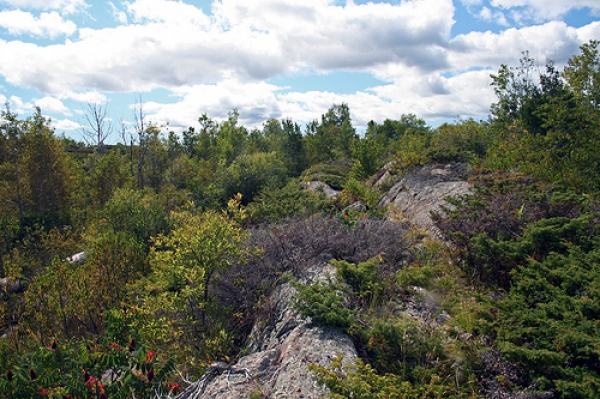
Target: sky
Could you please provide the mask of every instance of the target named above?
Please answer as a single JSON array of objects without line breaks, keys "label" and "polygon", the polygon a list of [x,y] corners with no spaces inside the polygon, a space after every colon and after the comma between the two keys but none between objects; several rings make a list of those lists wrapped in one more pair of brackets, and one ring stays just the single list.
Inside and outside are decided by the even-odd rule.
[{"label": "sky", "polygon": [[404,114],[414,114],[431,126],[468,118],[487,119],[490,106],[495,100],[490,75],[497,72],[501,64],[516,65],[524,50],[542,66],[551,58],[560,69],[590,39],[600,39],[600,0],[195,0],[0,0],[0,101],[21,117],[29,117],[38,106],[59,133],[81,141],[89,104],[104,106],[116,130],[129,129],[134,119],[134,108],[141,104],[147,121],[175,132],[199,126],[198,119],[204,113],[217,122],[225,120],[234,108],[239,112],[239,123],[249,128],[260,128],[266,120],[290,118],[301,124],[320,118],[333,104],[348,103],[353,124],[360,133],[370,120],[381,123],[386,119],[399,119]]}]

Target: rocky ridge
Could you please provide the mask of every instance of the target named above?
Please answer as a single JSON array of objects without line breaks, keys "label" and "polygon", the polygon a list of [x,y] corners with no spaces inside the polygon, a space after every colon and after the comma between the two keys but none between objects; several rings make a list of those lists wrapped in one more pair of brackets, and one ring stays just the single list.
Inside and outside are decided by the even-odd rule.
[{"label": "rocky ridge", "polygon": [[[324,398],[329,391],[316,383],[307,365],[314,363],[325,367],[336,357],[342,355],[346,364],[353,363],[357,356],[357,351],[350,337],[339,329],[314,325],[309,318],[302,317],[292,306],[293,299],[297,292],[289,282],[281,285],[270,296],[271,312],[267,319],[257,320],[250,337],[246,355],[242,356],[235,364],[215,363],[209,367],[201,379],[176,397],[180,399],[270,398]],[[444,166],[420,167],[400,178],[380,200],[379,205],[387,208],[390,216],[401,214],[403,219],[428,232],[431,237],[440,237],[429,215],[445,203],[445,197],[468,194],[470,186],[464,179],[467,171],[463,165],[446,165]],[[407,316],[428,323],[442,324],[451,317],[446,312],[438,312],[438,306],[433,297],[424,289],[416,289],[414,296],[396,305],[396,312],[405,312]],[[303,283],[311,284],[336,273],[332,265],[320,263],[309,268]],[[386,179],[394,178],[389,164],[374,184],[381,184]]]},{"label": "rocky ridge", "polygon": [[[290,304],[297,292],[289,282],[279,286],[270,297],[272,310],[270,320],[258,321],[251,334],[248,350],[249,354],[240,358],[236,364],[230,365],[221,362],[213,363],[198,382],[194,383],[178,396],[179,399],[189,399],[212,398],[216,399],[235,398],[250,398],[253,394],[260,398],[299,398],[312,399],[323,398],[327,393],[327,389],[317,385],[307,366],[312,363],[327,366],[333,358],[342,355],[345,363],[353,363],[357,355],[354,345],[349,337],[339,329],[314,325],[309,319],[302,317]],[[304,283],[312,283],[336,272],[330,264],[320,264],[309,269]]]}]

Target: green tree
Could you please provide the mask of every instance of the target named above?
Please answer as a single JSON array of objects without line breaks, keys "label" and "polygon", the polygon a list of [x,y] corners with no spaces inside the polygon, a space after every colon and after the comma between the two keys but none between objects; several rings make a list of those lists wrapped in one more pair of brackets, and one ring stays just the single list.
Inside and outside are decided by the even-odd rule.
[{"label": "green tree", "polygon": [[217,132],[215,144],[216,154],[218,162],[223,166],[227,167],[234,161],[236,157],[240,155],[246,147],[248,134],[247,130],[242,126],[238,126],[239,113],[235,109],[230,112],[228,120],[220,124]]},{"label": "green tree", "polygon": [[284,163],[275,151],[270,153],[261,153],[245,154],[238,157],[228,168],[224,170],[220,178],[224,196],[229,199],[238,193],[242,194],[242,200],[243,204],[247,204],[252,201],[257,194],[263,189],[268,187],[273,188],[281,188],[285,183],[287,175]]},{"label": "green tree", "polygon": [[240,196],[229,202],[227,212],[208,211],[200,213],[190,210],[172,213],[174,228],[168,235],[159,235],[153,239],[153,245],[150,255],[151,274],[139,285],[144,299],[141,311],[149,317],[143,332],[152,336],[157,345],[168,347],[184,345],[196,348],[189,357],[195,358],[201,356],[208,359],[227,354],[230,349],[230,338],[221,325],[225,323],[230,315],[228,309],[214,309],[210,291],[213,284],[219,277],[233,262],[243,262],[251,253],[244,243],[249,234],[239,226],[245,215],[245,211],[239,208]]},{"label": "green tree", "polygon": [[116,233],[123,232],[128,234],[135,238],[135,240],[148,248],[150,245],[150,238],[161,234],[166,234],[169,230],[170,226],[167,218],[167,210],[160,195],[145,191],[129,189],[116,189],[113,196],[107,203],[96,226],[92,226],[91,230],[97,230],[100,234],[104,231],[109,230]]},{"label": "green tree", "polygon": [[334,160],[347,160],[351,158],[351,147],[353,140],[357,138],[354,127],[352,127],[349,108],[347,104],[343,103],[339,105],[333,105],[327,112],[321,116],[321,123],[314,121],[307,125],[306,133],[305,137],[308,160],[311,165],[324,162],[330,162]]}]

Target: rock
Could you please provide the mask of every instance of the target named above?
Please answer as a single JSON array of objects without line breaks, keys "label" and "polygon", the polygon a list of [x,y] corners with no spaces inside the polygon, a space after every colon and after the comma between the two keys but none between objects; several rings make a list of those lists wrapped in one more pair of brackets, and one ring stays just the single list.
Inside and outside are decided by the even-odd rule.
[{"label": "rock", "polygon": [[319,193],[323,193],[329,198],[333,198],[339,195],[339,191],[335,190],[325,183],[320,181],[309,181],[304,183],[305,188],[313,192]]},{"label": "rock", "polygon": [[360,212],[365,210],[366,206],[366,205],[362,200],[361,202],[360,200],[353,203],[346,207],[342,210],[343,212],[352,211]]},{"label": "rock", "polygon": [[19,293],[25,291],[25,285],[22,280],[11,277],[5,277],[0,280],[0,289],[5,291],[9,294]]},{"label": "rock", "polygon": [[66,261],[74,265],[79,265],[84,264],[86,260],[86,256],[85,252],[80,252],[66,258]]},{"label": "rock", "polygon": [[[289,282],[278,287],[270,298],[272,309],[270,320],[259,320],[255,325],[249,341],[249,354],[240,358],[237,363],[230,365],[220,362],[210,366],[201,379],[189,387],[177,397],[178,399],[201,398],[209,399],[246,398],[253,394],[260,394],[262,398],[297,398],[314,399],[326,397],[328,389],[317,384],[312,373],[308,369],[308,365],[314,363],[325,367],[337,356],[344,356],[344,365],[353,363],[357,356],[356,350],[349,336],[336,328],[318,326],[302,316],[290,305],[297,292]],[[334,273],[334,267],[321,264],[308,270],[305,282],[312,283]]]},{"label": "rock", "polygon": [[431,212],[440,210],[442,206],[449,206],[445,199],[450,196],[459,196],[469,194],[472,186],[464,178],[464,166],[457,164],[444,166],[443,168],[433,167],[425,167],[419,168],[405,176],[384,195],[379,202],[378,206],[388,209],[388,214],[391,218],[395,214],[410,222],[417,227],[429,233],[431,237],[441,239],[441,235],[431,219]]},{"label": "rock", "polygon": [[438,299],[435,293],[424,288],[415,286],[410,288],[412,294],[407,298],[395,302],[394,309],[395,316],[404,316],[417,321],[423,325],[430,325],[436,327],[447,323],[452,318],[449,314],[440,308]]},{"label": "rock", "polygon": [[371,181],[371,185],[374,187],[378,187],[389,183],[387,182],[395,178],[395,176],[393,172],[394,162],[392,161],[384,165]]}]

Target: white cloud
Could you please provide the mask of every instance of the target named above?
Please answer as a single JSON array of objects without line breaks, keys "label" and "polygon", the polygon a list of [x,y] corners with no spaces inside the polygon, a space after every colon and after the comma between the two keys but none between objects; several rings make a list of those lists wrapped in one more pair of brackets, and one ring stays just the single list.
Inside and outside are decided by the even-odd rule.
[{"label": "white cloud", "polygon": [[9,105],[12,113],[17,114],[22,116],[30,114],[34,107],[32,103],[28,101],[24,101],[21,97],[13,95],[4,101]]},{"label": "white cloud", "polygon": [[66,21],[55,11],[48,13],[41,13],[39,17],[35,17],[33,14],[19,10],[14,10],[10,11],[0,11],[0,25],[6,29],[12,34],[29,34],[37,36],[49,36],[52,38],[61,35],[70,35],[75,32],[77,28],[76,24],[71,21]]},{"label": "white cloud", "polygon": [[155,87],[168,87],[213,82],[232,73],[240,80],[261,80],[309,66],[317,70],[350,69],[365,69],[382,63],[395,62],[430,70],[443,67],[447,62],[443,48],[449,37],[454,9],[451,0],[412,0],[397,5],[368,3],[364,5],[333,6],[326,1],[303,2],[296,0],[277,1],[257,0],[252,2],[233,0],[214,3],[213,16],[210,20],[202,12],[183,3],[164,0],[137,0],[128,7],[139,23],[108,29],[80,29],[78,40],[45,47],[17,42],[0,43],[0,50],[9,56],[0,58],[0,72],[12,83],[33,86],[44,92],[58,94],[65,90],[80,90],[86,88],[108,91],[148,90]]},{"label": "white cloud", "polygon": [[114,17],[118,21],[122,24],[127,24],[128,20],[127,14],[123,11],[118,9],[114,4],[115,3],[108,1],[110,2],[108,2]]},{"label": "white cloud", "polygon": [[597,39],[600,38],[600,21],[596,21],[577,30],[577,35],[580,42],[588,42],[593,39],[599,40]]},{"label": "white cloud", "polygon": [[[248,127],[260,127],[264,119],[290,117],[299,122],[307,122],[325,112],[334,103],[347,102],[350,106],[354,123],[364,127],[369,120],[396,118],[405,113],[414,113],[427,120],[486,114],[493,97],[488,74],[496,72],[501,63],[516,64],[524,49],[543,64],[547,56],[563,63],[578,50],[579,44],[600,36],[600,22],[577,29],[556,21],[535,26],[507,29],[500,33],[474,32],[450,38],[455,9],[451,0],[407,0],[400,2],[358,4],[327,0],[223,0],[213,2],[211,16],[204,14],[201,9],[181,1],[165,0],[134,0],[123,5],[110,3],[113,14],[124,25],[102,29],[81,28],[77,37],[60,44],[46,46],[0,39],[0,74],[11,84],[31,87],[49,95],[45,101],[70,99],[90,103],[106,103],[110,92],[145,92],[157,87],[169,90],[177,99],[176,103],[146,102],[145,108],[153,122],[183,128],[196,123],[198,116],[205,113],[216,119],[226,119],[228,111],[236,107],[240,112],[240,122]],[[264,81],[298,71],[327,72],[337,70],[369,72],[389,83],[369,90],[348,94],[325,92],[287,92]],[[484,8],[481,0],[461,0],[464,4],[477,10],[481,18],[503,24],[514,7],[525,4],[530,10],[545,9],[539,15],[550,15],[564,5],[575,7],[584,4],[586,0],[547,2],[532,0],[494,0]],[[81,1],[54,1],[49,4],[86,4]]]},{"label": "white cloud", "polygon": [[186,23],[190,23],[202,26],[207,26],[211,23],[208,16],[204,14],[202,10],[180,1],[166,0],[137,0],[127,5],[127,9],[132,15],[135,22],[140,23],[149,21],[156,22],[165,22],[177,24]]},{"label": "white cloud", "polygon": [[97,91],[92,91],[76,92],[71,91],[67,92],[63,92],[60,98],[63,99],[70,99],[81,102],[85,103],[94,104],[100,104],[108,102],[107,96]]},{"label": "white cloud", "polygon": [[505,16],[504,13],[497,11],[493,11],[487,7],[482,7],[477,17],[487,22],[493,22],[501,26],[508,26],[510,25]]},{"label": "white cloud", "polygon": [[35,100],[35,106],[39,107],[45,113],[58,113],[69,114],[69,109],[64,105],[62,101],[56,98],[48,96],[40,99]]},{"label": "white cloud", "polygon": [[525,10],[515,11],[515,18],[523,20],[532,20],[545,21],[558,18],[564,15],[573,9],[588,8],[596,13],[600,13],[600,2],[597,0],[554,0],[550,1],[546,0],[491,0],[490,4],[494,7],[506,9],[512,9],[516,7],[524,7]]},{"label": "white cloud", "polygon": [[174,95],[181,100],[172,104],[161,104],[153,102],[144,102],[144,109],[148,114],[148,119],[157,124],[164,124],[168,121],[172,128],[186,128],[201,115],[205,113],[211,117],[219,120],[227,118],[227,113],[236,107],[240,112],[240,122],[247,127],[253,127],[260,126],[264,120],[274,117],[278,118],[282,116],[276,97],[278,87],[265,83],[245,83],[233,78],[229,78],[220,81],[216,84],[203,84],[183,87],[174,91]]},{"label": "white cloud", "polygon": [[479,6],[482,4],[482,0],[460,0],[462,4],[466,6],[467,7]]},{"label": "white cloud", "polygon": [[83,127],[80,123],[67,119],[63,119],[59,120],[53,120],[52,123],[53,127],[58,131],[73,131],[81,129]]},{"label": "white cloud", "polygon": [[540,25],[527,27],[519,29],[511,28],[497,34],[490,32],[472,32],[468,34],[458,36],[451,41],[451,51],[448,58],[454,70],[465,70],[474,66],[498,68],[502,63],[511,64],[516,64],[521,55],[521,51],[528,51],[533,58],[543,64],[548,59],[554,59],[558,65],[564,64],[573,54],[579,53],[579,47],[583,42],[579,36],[579,32],[587,31],[586,27],[578,29],[568,26],[563,22],[555,21]]},{"label": "white cloud", "polygon": [[6,4],[18,8],[22,8],[42,10],[57,10],[67,14],[76,12],[87,7],[85,0],[0,0],[0,3]]}]

